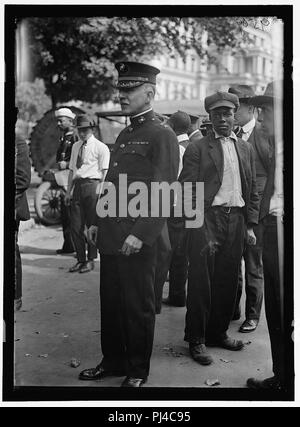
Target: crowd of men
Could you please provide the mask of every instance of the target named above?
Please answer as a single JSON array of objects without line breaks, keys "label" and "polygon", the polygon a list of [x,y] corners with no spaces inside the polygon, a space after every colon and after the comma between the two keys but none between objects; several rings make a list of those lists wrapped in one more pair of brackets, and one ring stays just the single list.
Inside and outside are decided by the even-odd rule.
[{"label": "crowd of men", "polygon": [[[275,135],[275,104],[280,102],[280,90],[276,90],[275,83],[270,83],[263,95],[256,96],[251,86],[237,84],[231,86],[227,92],[219,91],[205,98],[204,104],[209,120],[200,128],[198,116],[180,110],[162,120],[153,110],[152,106],[155,95],[158,69],[150,65],[134,62],[117,63],[119,97],[122,110],[130,119],[130,124],[122,130],[111,150],[93,135],[93,123],[85,116],[76,117],[69,108],[59,108],[55,114],[62,135],[57,155],[58,168],[67,172],[67,190],[62,209],[64,244],[58,254],[76,251],[77,263],[68,271],[86,273],[93,269],[98,249],[100,254],[100,300],[102,361],[95,367],[83,370],[79,376],[79,380],[98,380],[108,376],[125,376],[122,387],[141,387],[148,379],[154,338],[155,316],[161,312],[162,304],[186,308],[184,340],[188,343],[190,355],[195,362],[205,366],[213,363],[213,357],[207,348],[216,346],[235,351],[243,350],[244,342],[230,337],[227,332],[231,320],[240,318],[240,299],[244,282],[246,294],[245,318],[239,332],[246,333],[255,331],[260,318],[264,289],[267,316],[272,352],[274,377],[261,381],[251,378],[247,383],[251,388],[280,390],[286,386],[284,338],[282,319],[282,282],[280,275],[282,253],[278,244],[278,233],[283,219],[282,144]],[[151,195],[151,183],[179,183],[184,190],[184,183],[192,183],[192,194],[183,191],[182,199],[177,193],[170,201],[170,214],[168,218],[162,215],[151,216],[153,199],[150,195],[148,210],[141,215],[121,215],[117,209],[116,214],[99,215],[97,205],[106,194],[104,183],[115,188],[117,208],[125,201],[121,198],[128,188],[120,188],[120,176],[125,176],[128,184],[143,183]],[[175,207],[189,199],[193,207],[197,207],[195,185],[204,182],[203,207],[203,223],[197,228],[187,228],[184,213],[180,218],[174,214]],[[169,293],[167,299],[162,299],[164,284],[169,279]],[[134,194],[127,194],[127,207],[134,201]],[[76,125],[79,137],[73,133]]]}]

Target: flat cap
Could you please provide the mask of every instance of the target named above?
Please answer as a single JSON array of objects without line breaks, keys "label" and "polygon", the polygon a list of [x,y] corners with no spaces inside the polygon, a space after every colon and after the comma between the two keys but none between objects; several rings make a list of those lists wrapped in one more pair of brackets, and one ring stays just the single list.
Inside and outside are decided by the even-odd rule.
[{"label": "flat cap", "polygon": [[245,103],[249,103],[250,99],[251,98],[255,96],[255,92],[254,91],[250,86],[246,85],[241,85],[235,84],[237,85],[233,85],[228,89],[228,93],[234,94],[238,96],[240,102]]},{"label": "flat cap", "polygon": [[205,110],[209,113],[212,110],[219,107],[225,107],[237,109],[239,106],[239,100],[237,96],[237,95],[226,92],[218,91],[216,93],[205,98],[204,103]]},{"label": "flat cap", "polygon": [[68,108],[61,108],[55,111],[55,117],[59,118],[60,117],[67,117],[73,119],[75,119],[76,115]]},{"label": "flat cap", "polygon": [[118,79],[117,88],[132,88],[137,87],[145,83],[156,84],[156,76],[160,71],[159,69],[153,66],[147,64],[136,62],[119,62],[115,64],[115,66],[119,74]]}]

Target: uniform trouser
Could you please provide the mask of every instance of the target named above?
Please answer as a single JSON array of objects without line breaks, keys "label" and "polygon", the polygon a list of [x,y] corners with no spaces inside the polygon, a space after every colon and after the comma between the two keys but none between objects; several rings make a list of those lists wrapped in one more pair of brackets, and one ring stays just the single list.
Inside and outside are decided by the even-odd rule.
[{"label": "uniform trouser", "polygon": [[65,205],[64,195],[61,195],[61,217],[63,232],[64,241],[62,249],[64,251],[70,251],[70,252],[74,251],[74,247],[72,239],[71,230],[71,217],[70,206]]},{"label": "uniform trouser", "polygon": [[228,213],[217,207],[211,207],[205,214],[204,225],[199,229],[191,229],[190,233],[189,254],[189,271],[187,295],[187,306],[185,336],[185,340],[192,343],[203,343],[219,339],[225,335],[233,314],[237,292],[239,267],[243,250],[245,231],[244,217],[240,208],[234,208]]},{"label": "uniform trouser", "polygon": [[269,215],[263,219],[264,230],[263,239],[263,258],[264,272],[265,294],[265,305],[268,328],[270,337],[274,375],[284,382],[285,374],[284,364],[285,353],[284,348],[285,348],[283,324],[282,321],[283,317],[281,301],[280,288],[279,260],[277,226],[277,217]]},{"label": "uniform trouser", "polygon": [[186,300],[186,284],[188,273],[187,239],[188,235],[186,229],[182,228],[178,229],[169,224],[169,233],[172,250],[169,271],[169,299],[171,303],[178,304],[185,304]]},{"label": "uniform trouser", "polygon": [[[96,192],[99,181],[98,180],[80,179],[75,182],[71,207],[71,227],[72,239],[76,250],[78,262],[86,262],[86,240],[84,232],[85,230],[85,226],[90,227],[94,220],[96,209],[97,200],[98,196]],[[88,247],[88,261],[97,258],[97,249],[94,245],[87,243]]]},{"label": "uniform trouser", "polygon": [[16,274],[15,289],[15,293],[14,298],[19,300],[22,296],[22,266],[20,253],[18,243],[18,239],[19,221],[16,222],[15,241],[15,264]]},{"label": "uniform trouser", "polygon": [[154,334],[155,318],[155,303],[154,286],[156,255],[156,243],[152,248],[144,245],[140,253],[128,256],[120,255],[101,255],[100,272],[101,331],[101,343],[103,358],[101,365],[106,369],[125,369],[128,376],[139,378],[146,378],[149,373]]},{"label": "uniform trouser", "polygon": [[[248,320],[259,320],[260,316],[263,298],[264,278],[263,273],[262,250],[262,243],[263,225],[260,223],[253,227],[257,240],[256,245],[252,246],[245,243],[245,247],[243,255],[245,266],[245,289],[246,295],[245,318]],[[241,265],[240,264],[239,275],[239,283],[235,311],[237,318],[240,313],[240,303],[243,287],[243,277]]]}]

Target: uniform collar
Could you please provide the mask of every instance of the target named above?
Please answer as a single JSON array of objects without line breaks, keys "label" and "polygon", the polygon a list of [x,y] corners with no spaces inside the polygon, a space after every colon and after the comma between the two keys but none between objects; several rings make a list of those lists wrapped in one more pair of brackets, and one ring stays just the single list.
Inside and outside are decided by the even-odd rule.
[{"label": "uniform collar", "polygon": [[242,127],[242,128],[244,132],[244,133],[248,133],[253,130],[253,129],[255,126],[255,118],[254,118],[251,120]]},{"label": "uniform collar", "polygon": [[130,121],[132,126],[135,127],[144,123],[147,121],[152,120],[156,117],[152,108],[145,111],[134,116],[132,116],[130,117]]}]

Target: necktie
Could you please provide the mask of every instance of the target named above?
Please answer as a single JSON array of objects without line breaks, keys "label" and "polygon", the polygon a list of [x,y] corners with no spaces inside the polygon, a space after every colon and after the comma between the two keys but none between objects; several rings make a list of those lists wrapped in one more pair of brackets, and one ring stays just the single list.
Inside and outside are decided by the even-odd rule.
[{"label": "necktie", "polygon": [[76,164],[76,165],[77,170],[78,168],[79,170],[82,165],[84,160],[84,151],[86,144],[87,143],[82,143],[78,152]]},{"label": "necktie", "polygon": [[234,131],[237,137],[242,138],[242,135],[245,133],[242,127],[239,127],[234,130],[236,131]]}]

